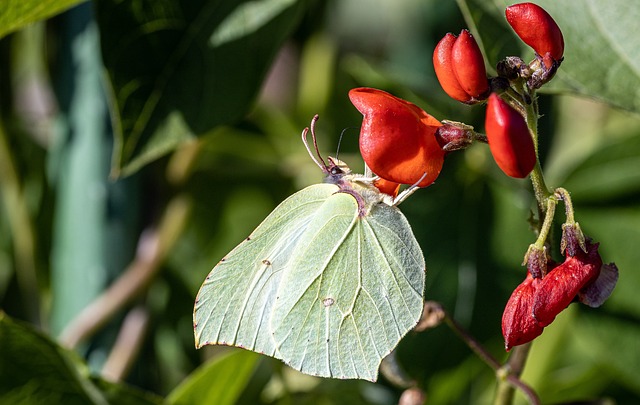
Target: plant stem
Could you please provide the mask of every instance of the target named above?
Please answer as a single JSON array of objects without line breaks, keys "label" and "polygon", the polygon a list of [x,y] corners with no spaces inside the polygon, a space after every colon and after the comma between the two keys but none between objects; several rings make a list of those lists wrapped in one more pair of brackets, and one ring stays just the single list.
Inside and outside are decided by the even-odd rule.
[{"label": "plant stem", "polygon": [[[538,239],[535,244],[539,247],[543,247],[552,224],[557,201],[553,193],[548,187],[540,164],[538,142],[538,109],[537,98],[534,91],[529,92],[524,87],[523,96],[523,105],[525,112],[525,118],[533,140],[536,157],[536,163],[530,175],[538,209]],[[515,381],[521,382],[522,386],[517,385],[528,397],[531,404],[539,404],[540,402],[535,393],[530,387],[520,381],[519,377],[523,371],[531,346],[531,342],[514,348],[506,364],[497,372],[498,384],[494,405],[508,405],[513,404]]]},{"label": "plant stem", "polygon": [[531,179],[540,214],[545,214],[545,200],[553,194],[547,185],[541,168],[539,156],[537,123],[538,117],[537,98],[532,94],[532,103],[527,105],[526,106],[526,121],[534,143],[536,158],[536,163],[531,174]]},{"label": "plant stem", "polygon": [[540,404],[540,401],[533,389],[519,379],[519,378],[525,366],[532,342],[515,347],[507,363],[499,369],[496,373],[499,383],[497,389],[494,405],[507,405],[513,403],[515,387],[519,388],[528,398],[530,403],[534,405]]}]

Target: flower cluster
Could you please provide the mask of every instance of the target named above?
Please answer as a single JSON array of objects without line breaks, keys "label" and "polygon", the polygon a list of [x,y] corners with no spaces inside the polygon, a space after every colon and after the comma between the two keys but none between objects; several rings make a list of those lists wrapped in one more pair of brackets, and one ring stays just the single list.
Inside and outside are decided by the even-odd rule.
[{"label": "flower cluster", "polygon": [[546,267],[548,271],[545,276],[541,274],[535,275],[536,271],[533,266],[529,266],[526,278],[513,292],[506,305],[502,319],[502,328],[506,349],[529,342],[541,334],[544,328],[553,322],[556,316],[572,302],[576,300],[591,307],[598,307],[608,298],[616,284],[618,276],[618,270],[614,263],[604,265],[598,251],[598,245],[587,240],[585,250],[579,247],[573,256],[567,252],[565,260],[562,264],[555,263],[547,257]]},{"label": "flower cluster", "polygon": [[[506,9],[507,20],[518,36],[536,52],[536,57],[528,66],[519,57],[510,57],[499,63],[498,68],[499,75],[488,79],[481,52],[474,38],[464,29],[457,38],[451,34],[447,34],[436,46],[433,57],[434,67],[438,79],[444,91],[454,99],[469,104],[473,104],[488,98],[488,106],[485,124],[486,133],[492,154],[497,164],[504,173],[514,178],[525,178],[533,169],[536,161],[535,148],[523,112],[526,104],[532,102],[528,91],[539,87],[551,78],[561,63],[564,50],[564,40],[560,29],[548,13],[537,5],[530,3],[522,3],[511,6]],[[522,81],[526,81],[531,87],[519,92]]]},{"label": "flower cluster", "polygon": [[[562,310],[575,301],[594,307],[600,306],[610,295],[617,281],[618,271],[614,263],[604,264],[598,252],[599,245],[584,236],[574,217],[570,194],[560,187],[552,192],[546,188],[537,155],[537,107],[536,90],[553,78],[564,58],[564,38],[558,25],[544,9],[532,3],[521,3],[507,7],[505,13],[507,21],[521,40],[535,51],[535,58],[527,64],[517,56],[508,56],[496,65],[497,76],[488,78],[481,50],[470,32],[463,29],[458,36],[448,33],[435,47],[433,58],[434,71],[442,88],[451,98],[466,104],[486,103],[485,135],[476,133],[471,126],[452,121],[439,121],[416,105],[381,90],[369,88],[354,88],[349,93],[350,101],[364,116],[359,143],[361,154],[367,166],[376,176],[375,186],[382,192],[396,197],[401,184],[425,187],[433,183],[441,171],[447,153],[465,148],[475,140],[487,142],[497,165],[506,175],[516,178],[532,177],[540,215],[537,241],[529,247],[523,264],[528,268],[526,278],[513,292],[506,305],[502,320],[502,327],[506,349],[529,342],[541,334]],[[548,251],[550,242],[546,239],[554,219],[555,207],[561,201],[565,204],[567,216],[560,245],[560,252],[565,255],[563,263],[554,261]]]}]

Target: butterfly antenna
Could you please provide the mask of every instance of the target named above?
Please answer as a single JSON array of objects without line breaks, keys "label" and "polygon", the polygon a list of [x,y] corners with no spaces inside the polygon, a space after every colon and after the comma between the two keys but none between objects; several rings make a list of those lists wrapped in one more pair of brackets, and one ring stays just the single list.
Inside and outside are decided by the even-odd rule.
[{"label": "butterfly antenna", "polygon": [[310,130],[315,151],[315,156],[308,143],[307,136],[309,132],[309,127],[305,128],[302,133],[302,138],[304,145],[313,161],[324,171],[326,171],[328,167],[325,162],[322,158],[317,145],[317,139],[315,133],[315,125],[319,117],[316,113],[312,119],[310,126]]},{"label": "butterfly antenna", "polygon": [[336,154],[335,155],[337,160],[339,158],[339,154],[341,142],[343,138],[345,132],[350,129],[359,129],[359,127],[347,127],[342,130],[339,138],[337,147]]}]

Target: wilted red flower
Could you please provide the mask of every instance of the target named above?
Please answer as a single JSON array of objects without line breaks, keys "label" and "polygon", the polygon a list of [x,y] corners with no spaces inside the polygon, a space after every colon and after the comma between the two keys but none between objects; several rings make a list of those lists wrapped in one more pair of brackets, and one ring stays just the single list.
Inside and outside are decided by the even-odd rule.
[{"label": "wilted red flower", "polygon": [[507,351],[514,347],[528,342],[534,339],[543,332],[543,328],[532,315],[534,300],[538,285],[542,280],[533,277],[528,272],[526,279],[514,290],[505,307],[502,319],[502,330],[505,341],[505,347]]},{"label": "wilted red flower", "polygon": [[424,187],[430,185],[438,176],[442,168],[445,153],[439,145],[435,137],[436,130],[443,124],[417,106],[381,90],[370,88],[356,88],[349,91],[350,101],[364,115],[359,142],[361,154],[366,164],[376,175],[390,182],[413,185],[423,178],[418,185]]},{"label": "wilted red flower", "polygon": [[[593,307],[600,306],[610,295],[618,279],[618,270],[614,263],[602,265],[602,260],[598,252],[598,244],[593,244],[587,241],[587,252],[580,250],[572,257],[567,255],[565,262],[555,266],[543,278],[534,278],[529,272],[524,282],[515,289],[505,307],[502,320],[502,328],[506,349],[529,342],[541,334],[544,328],[550,324],[561,311],[577,298],[580,302]],[[548,266],[552,267],[552,262],[548,262]]]}]

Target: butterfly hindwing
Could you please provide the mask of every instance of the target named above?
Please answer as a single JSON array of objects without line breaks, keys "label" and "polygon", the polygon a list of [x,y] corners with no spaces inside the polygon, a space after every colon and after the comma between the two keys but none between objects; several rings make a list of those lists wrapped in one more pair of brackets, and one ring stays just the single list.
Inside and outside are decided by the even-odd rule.
[{"label": "butterfly hindwing", "polygon": [[360,216],[355,197],[346,193],[337,193],[329,198],[316,213],[299,242],[300,248],[292,252],[291,264],[283,274],[271,320],[275,341],[284,361],[297,369],[309,374],[339,378],[356,378],[375,380],[381,360],[417,322],[422,312],[425,268],[424,259],[407,221],[397,208],[380,203],[373,205],[368,215]]}]

